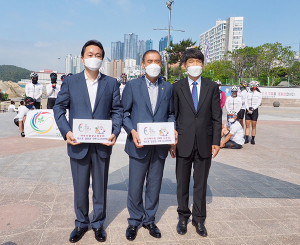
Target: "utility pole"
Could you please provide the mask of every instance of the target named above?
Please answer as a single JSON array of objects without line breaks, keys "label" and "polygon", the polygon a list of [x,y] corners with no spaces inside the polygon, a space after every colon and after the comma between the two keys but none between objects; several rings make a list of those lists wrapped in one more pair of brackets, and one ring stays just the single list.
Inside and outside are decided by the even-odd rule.
[{"label": "utility pole", "polygon": [[[168,0],[166,3],[166,5],[169,10],[169,22],[168,29],[161,29],[157,28],[152,30],[163,30],[168,31],[168,35],[167,48],[169,48],[170,43],[170,39],[171,23],[171,13],[172,5],[174,2],[174,0]],[[168,78],[168,54],[164,51],[165,70],[165,74],[167,80]],[[184,30],[176,30],[172,29],[172,31],[176,31],[185,32]]]}]

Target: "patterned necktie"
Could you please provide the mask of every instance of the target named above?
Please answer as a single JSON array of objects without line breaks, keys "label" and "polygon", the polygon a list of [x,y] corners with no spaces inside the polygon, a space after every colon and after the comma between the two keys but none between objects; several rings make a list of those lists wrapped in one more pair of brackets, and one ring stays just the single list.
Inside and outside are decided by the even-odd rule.
[{"label": "patterned necktie", "polygon": [[197,111],[198,103],[198,98],[197,85],[198,83],[196,82],[191,83],[193,84],[192,93],[192,97],[195,109],[195,111]]}]

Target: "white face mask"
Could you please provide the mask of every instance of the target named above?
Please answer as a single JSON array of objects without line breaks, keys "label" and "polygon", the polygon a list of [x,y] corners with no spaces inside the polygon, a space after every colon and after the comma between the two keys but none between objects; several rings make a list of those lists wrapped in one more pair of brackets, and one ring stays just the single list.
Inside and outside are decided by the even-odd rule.
[{"label": "white face mask", "polygon": [[201,75],[202,71],[202,67],[200,66],[191,66],[187,68],[187,71],[189,75],[193,77],[197,77]]},{"label": "white face mask", "polygon": [[161,67],[159,65],[155,64],[151,63],[153,64],[151,64],[146,67],[145,66],[145,70],[149,77],[155,78],[153,77],[158,77],[161,71]]},{"label": "white face mask", "polygon": [[227,120],[231,123],[232,123],[236,120],[233,118],[231,118]]},{"label": "white face mask", "polygon": [[103,60],[101,60],[97,58],[87,58],[89,59],[84,59],[84,63],[85,67],[89,69],[90,70],[94,71],[99,70],[102,65]]}]

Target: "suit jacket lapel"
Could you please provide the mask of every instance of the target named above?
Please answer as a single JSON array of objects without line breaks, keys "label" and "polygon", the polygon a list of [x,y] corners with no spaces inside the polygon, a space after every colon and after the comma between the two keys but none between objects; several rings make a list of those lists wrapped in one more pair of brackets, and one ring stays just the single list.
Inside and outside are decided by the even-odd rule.
[{"label": "suit jacket lapel", "polygon": [[192,96],[189,85],[188,80],[189,79],[185,78],[182,84],[181,91],[182,89],[183,94],[187,101],[194,113],[195,113],[195,109],[193,101]]},{"label": "suit jacket lapel", "polygon": [[164,94],[165,88],[163,84],[163,80],[162,82],[159,78],[158,83],[158,94],[157,101],[155,109],[154,114],[155,115],[163,98],[164,98]]},{"label": "suit jacket lapel", "polygon": [[205,99],[209,89],[207,80],[206,79],[201,77],[201,82],[200,93],[199,104],[198,102],[197,113],[198,113]]},{"label": "suit jacket lapel", "polygon": [[98,104],[107,84],[106,76],[102,74],[101,75],[100,80],[98,82],[97,94],[96,95],[95,103],[93,113],[96,109]]},{"label": "suit jacket lapel", "polygon": [[143,97],[149,110],[152,115],[153,115],[150,99],[148,90],[146,82],[144,77],[141,78],[140,86],[142,94]]},{"label": "suit jacket lapel", "polygon": [[84,72],[85,71],[81,72],[79,77],[78,79],[78,83],[79,91],[82,91],[84,100],[85,100],[87,107],[90,112],[91,113],[92,113],[91,104],[90,105],[90,100],[87,87],[86,80],[84,74]]}]

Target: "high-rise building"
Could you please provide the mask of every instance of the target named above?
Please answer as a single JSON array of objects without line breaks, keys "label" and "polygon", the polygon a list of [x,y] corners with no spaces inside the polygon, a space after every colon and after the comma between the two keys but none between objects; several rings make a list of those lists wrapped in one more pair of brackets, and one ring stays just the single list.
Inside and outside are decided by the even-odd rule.
[{"label": "high-rise building", "polygon": [[146,51],[151,50],[153,50],[153,40],[149,39],[151,40],[146,40]]},{"label": "high-rise building", "polygon": [[100,71],[101,73],[106,75],[109,76],[110,76],[110,68],[111,60],[109,58],[105,57],[103,61],[103,63],[100,69]]},{"label": "high-rise building", "polygon": [[124,57],[124,43],[123,43],[119,41],[115,41],[117,42],[112,42],[111,45],[111,59],[119,60],[122,59],[123,61]]},{"label": "high-rise building", "polygon": [[129,59],[136,59],[137,55],[137,44],[138,36],[133,33],[129,33],[131,34],[124,34],[124,60]]},{"label": "high-rise building", "polygon": [[123,61],[121,60],[112,60],[110,63],[110,67],[109,67],[110,69],[109,76],[111,76],[115,78],[120,77],[120,76],[124,71],[124,65],[125,65]]},{"label": "high-rise building", "polygon": [[74,56],[73,59],[73,69],[72,73],[75,74],[79,73],[83,70],[82,67],[81,57],[79,54],[78,56]]},{"label": "high-rise building", "polygon": [[136,63],[137,65],[141,65],[141,63],[143,55],[146,51],[146,42],[143,40],[139,40],[138,43],[137,48],[137,52]]},{"label": "high-rise building", "polygon": [[[166,47],[167,49],[168,45],[168,36],[164,37],[162,37],[159,42],[159,52],[164,51]],[[171,35],[170,38],[170,42],[173,41],[173,37]]]},{"label": "high-rise building", "polygon": [[66,54],[65,65],[65,72],[66,74],[71,73],[73,73],[73,59],[72,54],[68,54],[67,56]]},{"label": "high-rise building", "polygon": [[206,54],[207,61],[221,60],[226,52],[235,50],[243,47],[243,25],[244,17],[231,17],[226,20],[217,20],[216,25],[209,30],[200,35],[200,42],[199,42],[202,52]]}]

